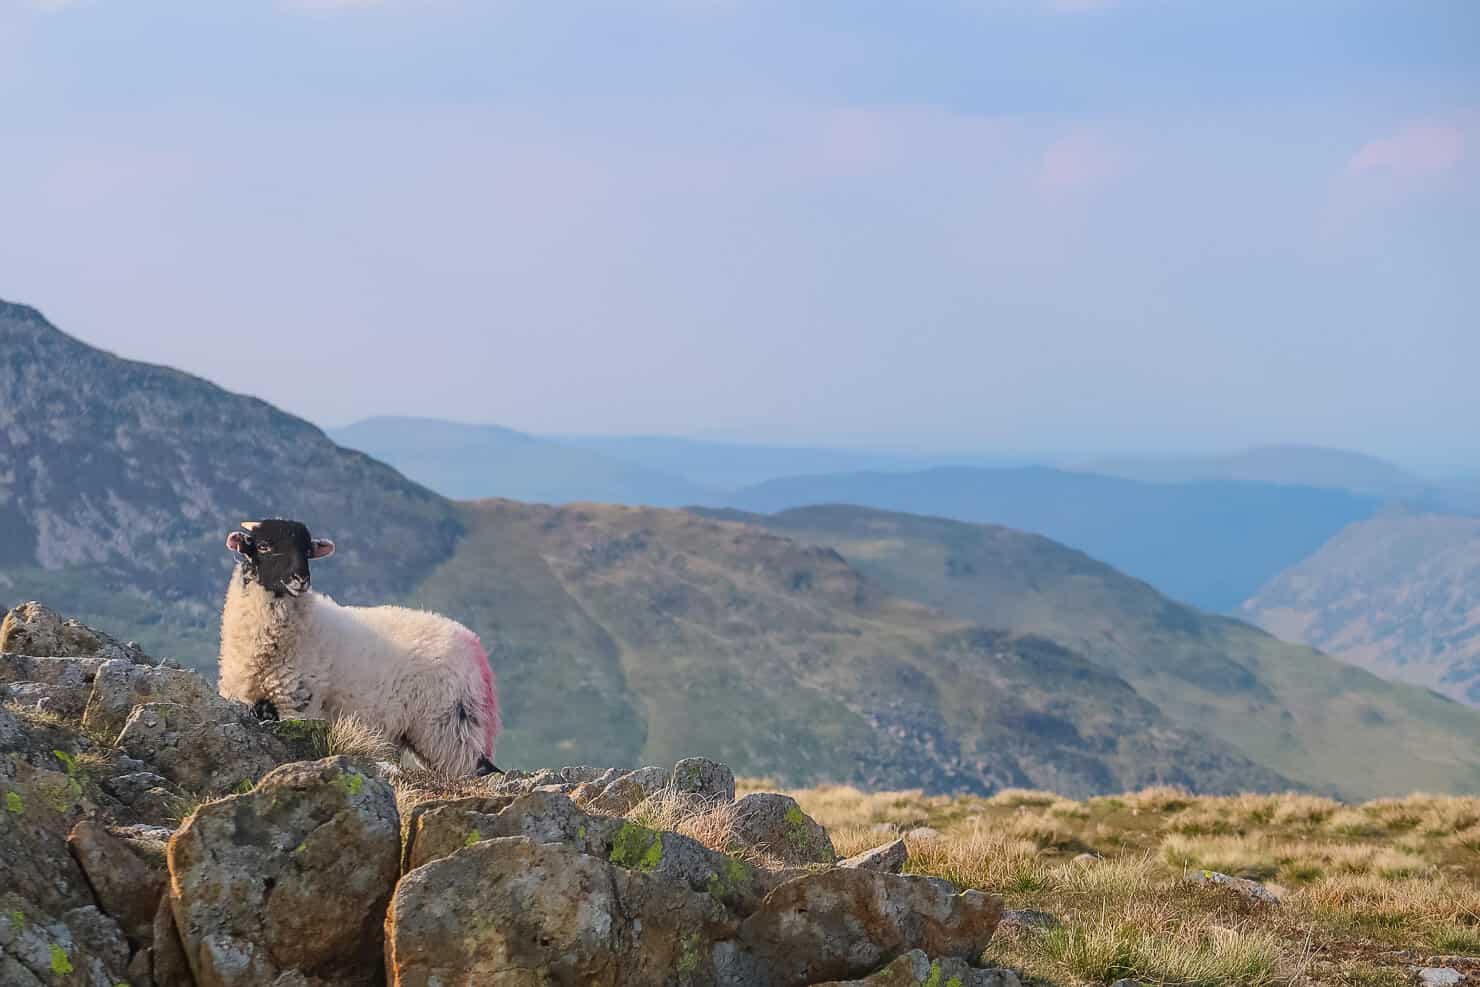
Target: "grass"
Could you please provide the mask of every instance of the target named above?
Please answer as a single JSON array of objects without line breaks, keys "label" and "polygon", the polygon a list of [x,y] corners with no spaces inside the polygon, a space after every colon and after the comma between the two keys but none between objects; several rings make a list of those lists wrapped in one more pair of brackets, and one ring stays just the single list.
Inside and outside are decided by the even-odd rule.
[{"label": "grass", "polygon": [[[1074,803],[1046,793],[1010,789],[989,798],[930,797],[917,791],[865,793],[842,785],[790,791],[832,834],[841,854],[860,852],[920,825],[939,831],[937,838],[911,838],[908,870],[1004,895],[1008,908],[1049,911],[1061,924],[1049,929],[1012,928],[996,936],[984,960],[1016,969],[1033,983],[1061,985],[1103,984],[1128,977],[1148,985],[1394,987],[1412,982],[1408,966],[1448,956],[1477,957],[1461,967],[1480,976],[1480,798],[1420,795],[1353,805],[1301,794],[1207,797],[1167,787]],[[1258,878],[1281,898],[1277,907],[1252,903],[1227,890],[1202,886],[1196,880],[1203,868]],[[767,786],[742,780],[742,792]]]}]

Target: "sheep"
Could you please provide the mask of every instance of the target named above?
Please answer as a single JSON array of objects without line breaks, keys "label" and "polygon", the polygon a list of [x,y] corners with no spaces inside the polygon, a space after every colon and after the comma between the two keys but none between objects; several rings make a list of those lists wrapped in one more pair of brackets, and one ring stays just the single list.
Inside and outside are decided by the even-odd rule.
[{"label": "sheep", "polygon": [[312,537],[302,522],[274,518],[243,523],[226,537],[226,547],[239,557],[227,590],[221,625],[219,693],[252,705],[259,718],[274,718],[284,713],[312,719],[359,715],[428,768],[456,777],[502,773],[492,762],[501,722],[495,680],[480,639],[470,629],[440,614],[394,606],[346,607],[311,589],[309,562],[327,559],[335,552],[332,540]]}]

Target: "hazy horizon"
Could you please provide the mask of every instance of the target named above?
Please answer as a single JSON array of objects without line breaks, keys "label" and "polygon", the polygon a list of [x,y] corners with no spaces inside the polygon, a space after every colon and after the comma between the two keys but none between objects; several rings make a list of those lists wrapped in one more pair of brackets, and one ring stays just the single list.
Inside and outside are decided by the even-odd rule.
[{"label": "hazy horizon", "polygon": [[1080,460],[1103,456],[1208,455],[1275,443],[1362,451],[1429,474],[1478,473],[1471,434],[1480,406],[1470,369],[1480,364],[1473,271],[1480,270],[1480,9],[1469,3],[1200,4],[1120,0],[958,0],[926,6],[655,0],[582,9],[464,0],[291,0],[230,3],[11,0],[0,4],[0,83],[11,153],[0,159],[0,297],[36,306],[63,330],[125,357],[175,365],[329,427],[384,413],[492,423],[539,435],[615,434]]}]

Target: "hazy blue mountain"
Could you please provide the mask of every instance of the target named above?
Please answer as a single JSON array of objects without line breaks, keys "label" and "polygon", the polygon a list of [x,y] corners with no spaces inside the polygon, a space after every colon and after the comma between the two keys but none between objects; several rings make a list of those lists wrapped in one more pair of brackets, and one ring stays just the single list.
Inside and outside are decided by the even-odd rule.
[{"label": "hazy blue mountain", "polygon": [[558,504],[581,501],[658,506],[674,506],[715,501],[717,493],[678,475],[627,463],[601,453],[493,425],[465,424],[425,418],[375,417],[328,432],[338,443],[367,453],[387,463],[414,480],[452,499],[500,497],[530,502]]},{"label": "hazy blue mountain", "polygon": [[1236,482],[1153,484],[1097,475],[1032,467],[1003,469],[941,468],[909,473],[876,472],[794,477],[754,485],[729,497],[728,505],[746,511],[771,512],[817,504],[848,504],[1006,526],[1043,535],[1087,553],[1149,583],[1171,597],[1214,612],[1232,612],[1278,572],[1308,556],[1349,523],[1370,517],[1380,505],[1378,499],[1342,491]]},{"label": "hazy blue mountain", "polygon": [[714,489],[731,490],[778,478],[810,474],[867,471],[911,471],[943,465],[997,466],[1024,465],[1026,461],[1012,457],[997,457],[978,454],[952,454],[822,447],[784,446],[660,436],[572,436],[557,437],[565,444],[599,452],[628,463],[686,477],[692,481]]},{"label": "hazy blue mountain", "polygon": [[1254,448],[1226,456],[1110,459],[1094,462],[1083,468],[1088,472],[1154,483],[1234,481],[1345,490],[1374,496],[1395,497],[1415,495],[1424,488],[1423,482],[1400,467],[1375,457],[1352,451],[1304,445],[1275,445]]}]

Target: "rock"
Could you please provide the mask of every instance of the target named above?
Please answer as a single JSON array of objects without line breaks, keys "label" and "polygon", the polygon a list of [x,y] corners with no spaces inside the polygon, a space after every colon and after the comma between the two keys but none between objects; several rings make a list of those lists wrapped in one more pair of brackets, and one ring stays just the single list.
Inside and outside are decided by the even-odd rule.
[{"label": "rock", "polygon": [[695,796],[708,801],[728,804],[735,801],[736,785],[733,772],[727,765],[704,757],[692,757],[680,760],[675,764],[670,781],[670,787],[675,791]]},{"label": "rock", "polygon": [[203,805],[179,830],[169,844],[170,898],[182,945],[200,987],[270,984],[281,976],[299,984],[317,978],[341,984],[374,984],[381,978],[381,919],[398,873],[400,832],[393,791],[385,782],[359,771],[349,758],[339,757],[287,765],[268,774],[252,792]]},{"label": "rock", "polygon": [[587,765],[561,767],[559,774],[561,779],[568,783],[576,784],[591,783],[603,774],[603,769]]},{"label": "rock", "polygon": [[161,898],[154,920],[151,952],[152,976],[156,987],[197,987],[176,926],[170,897],[166,895]]},{"label": "rock", "polygon": [[203,708],[169,703],[150,703],[134,707],[118,737],[118,745],[128,754],[150,762],[168,779],[189,790],[201,793],[227,791],[243,783],[254,781],[278,765],[292,759],[285,744],[259,722],[240,704],[231,703]]},{"label": "rock", "polygon": [[44,709],[70,719],[80,717],[90,696],[96,671],[106,660],[100,658],[34,657],[11,653],[0,653],[0,695],[19,705]]},{"label": "rock", "polygon": [[177,820],[188,801],[167,779],[152,772],[141,771],[127,773],[103,779],[100,784],[104,791],[116,798],[131,810],[136,817],[149,822],[160,822]]},{"label": "rock", "polygon": [[939,831],[929,826],[919,826],[911,829],[904,833],[904,838],[916,841],[922,841],[938,839],[940,835]]},{"label": "rock", "polygon": [[95,675],[92,692],[83,715],[83,726],[97,733],[115,738],[123,728],[134,706],[151,703],[175,703],[201,708],[226,706],[228,701],[219,696],[201,676],[189,671],[141,665],[122,660],[111,660],[101,664]]},{"label": "rock", "polygon": [[666,788],[670,774],[657,766],[650,766],[637,769],[614,780],[595,798],[588,803],[587,808],[594,812],[615,815],[623,815],[652,795]]},{"label": "rock", "polygon": [[1461,983],[1464,978],[1462,972],[1456,969],[1447,967],[1414,967],[1413,971],[1422,987],[1452,987]]},{"label": "rock", "polygon": [[631,871],[559,844],[540,844],[518,836],[481,842],[407,874],[398,885],[386,921],[386,980],[397,987],[432,987],[436,985],[591,985],[595,987],[652,984],[714,985],[719,981],[716,943],[732,939],[735,921],[714,900],[641,872]]},{"label": "rock", "polygon": [[922,878],[855,869],[836,869],[803,876],[784,884],[767,896],[760,909],[742,923],[739,941],[771,983],[779,987],[796,987],[828,980],[844,980],[867,975],[892,958],[914,948],[940,958],[970,960],[984,951],[1003,912],[1002,898],[973,890],[954,895],[949,887]]},{"label": "rock", "polygon": [[146,859],[133,846],[116,836],[100,823],[84,819],[75,826],[68,837],[69,848],[81,867],[99,903],[105,912],[117,921],[127,936],[137,945],[147,945],[152,941],[154,917],[168,875],[162,853],[163,844],[159,844],[161,855],[155,859]]},{"label": "rock", "polygon": [[1277,906],[1281,903],[1278,898],[1260,883],[1249,879],[1233,877],[1219,872],[1204,870],[1196,881],[1204,886],[1221,888],[1231,892],[1251,903],[1270,906]]},{"label": "rock", "polygon": [[1058,918],[1051,913],[1035,910],[1010,910],[1004,912],[996,930],[997,938],[1019,936],[1029,932],[1052,929],[1060,925]]},{"label": "rock", "polygon": [[1103,859],[1097,854],[1089,852],[1083,852],[1071,858],[1071,863],[1080,866],[1089,866],[1099,862]]},{"label": "rock", "polygon": [[815,987],[919,987],[923,985],[961,987],[1021,987],[1021,981],[1013,971],[1002,969],[977,969],[958,959],[932,960],[922,950],[912,950],[903,954],[878,971],[859,980],[826,982]]},{"label": "rock", "polygon": [[[421,834],[423,817],[429,813],[438,810],[446,810],[449,815],[457,813],[475,817],[496,815],[515,801],[516,795],[502,796],[472,796],[455,799],[441,799],[424,801],[413,806],[407,815],[404,826],[405,837],[401,861],[401,869],[403,873],[446,854],[436,852],[445,836],[439,832],[434,838],[437,844],[427,843],[420,852],[416,848]],[[432,828],[439,831],[447,827],[440,822]],[[465,841],[467,829],[462,836]]]},{"label": "rock", "polygon": [[134,644],[121,642],[107,634],[89,627],[74,619],[65,619],[39,602],[31,601],[20,605],[9,612],[0,625],[0,651],[38,657],[92,657],[108,659],[116,658],[144,664],[152,664],[152,660]]},{"label": "rock", "polygon": [[746,845],[757,849],[787,864],[800,865],[815,863],[832,864],[836,859],[836,853],[825,829],[805,813],[792,797],[772,793],[754,793],[736,802],[735,838]]},{"label": "rock", "polygon": [[569,794],[575,791],[580,785],[573,783],[560,783],[556,784],[541,785],[535,788],[531,791],[540,792],[562,794]]},{"label": "rock", "polygon": [[1109,986],[1111,987],[1143,987],[1141,982],[1128,978],[1124,978],[1116,981]]},{"label": "rock", "polygon": [[839,867],[864,869],[896,874],[900,873],[908,859],[908,850],[906,842],[902,839],[897,839],[890,843],[861,853],[840,862]]},{"label": "rock", "polygon": [[523,837],[542,844],[559,843],[629,870],[635,870],[709,896],[741,916],[755,912],[767,892],[793,875],[782,872],[763,872],[748,862],[713,850],[682,834],[653,830],[627,819],[585,813],[564,795],[534,791],[493,814],[478,811],[472,800],[444,803],[415,816],[412,830],[408,830],[407,871],[453,854],[467,846],[490,839]]},{"label": "rock", "polygon": [[56,917],[39,914],[5,894],[0,895],[0,983],[10,986],[85,984],[89,987],[110,987],[123,981],[130,955],[127,943],[117,925],[90,904],[71,909]]}]

